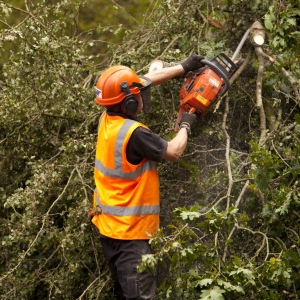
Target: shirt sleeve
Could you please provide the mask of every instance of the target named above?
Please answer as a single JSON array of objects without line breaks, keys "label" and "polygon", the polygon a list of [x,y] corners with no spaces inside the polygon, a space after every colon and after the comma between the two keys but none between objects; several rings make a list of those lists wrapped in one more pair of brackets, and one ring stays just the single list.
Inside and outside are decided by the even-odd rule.
[{"label": "shirt sleeve", "polygon": [[163,139],[149,130],[143,127],[138,127],[132,134],[128,143],[126,151],[127,160],[132,164],[137,164],[141,162],[145,158],[152,161],[161,162],[167,150],[168,142]]}]

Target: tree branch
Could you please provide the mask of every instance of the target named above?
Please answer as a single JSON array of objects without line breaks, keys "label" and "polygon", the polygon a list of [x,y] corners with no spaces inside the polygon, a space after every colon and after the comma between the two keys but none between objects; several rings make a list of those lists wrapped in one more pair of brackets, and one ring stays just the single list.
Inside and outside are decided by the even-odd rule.
[{"label": "tree branch", "polygon": [[227,96],[225,100],[225,108],[223,116],[222,129],[226,137],[226,149],[225,156],[227,168],[228,176],[228,184],[227,193],[226,198],[227,196],[227,201],[226,210],[228,210],[230,206],[230,197],[233,184],[232,173],[230,161],[230,137],[226,129],[226,125],[227,117],[229,109],[229,97]]}]

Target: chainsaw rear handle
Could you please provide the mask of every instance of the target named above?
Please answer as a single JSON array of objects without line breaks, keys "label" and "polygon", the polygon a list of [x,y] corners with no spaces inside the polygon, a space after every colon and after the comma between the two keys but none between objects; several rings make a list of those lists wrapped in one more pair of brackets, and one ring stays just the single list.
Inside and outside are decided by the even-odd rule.
[{"label": "chainsaw rear handle", "polygon": [[228,77],[224,74],[222,70],[221,70],[213,63],[212,62],[205,59],[202,59],[201,62],[202,63],[205,65],[209,66],[217,75],[223,79],[224,83],[224,87],[218,96],[219,97],[223,96],[225,94],[229,87],[229,81]]}]

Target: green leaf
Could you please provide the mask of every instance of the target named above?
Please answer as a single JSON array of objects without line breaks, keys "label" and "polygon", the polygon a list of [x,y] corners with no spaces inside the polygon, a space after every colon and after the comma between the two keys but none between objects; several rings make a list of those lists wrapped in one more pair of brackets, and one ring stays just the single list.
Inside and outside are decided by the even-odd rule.
[{"label": "green leaf", "polygon": [[279,41],[280,39],[277,35],[273,40],[272,42],[275,47],[279,44]]},{"label": "green leaf", "polygon": [[242,266],[241,265],[241,260],[238,256],[234,256],[233,259],[234,265],[238,267]]},{"label": "green leaf", "polygon": [[286,22],[294,26],[296,26],[296,19],[294,18],[289,18],[285,20],[287,21]]},{"label": "green leaf", "polygon": [[288,213],[290,204],[291,202],[292,191],[291,191],[286,195],[286,199],[283,204],[283,205],[276,209],[275,212],[279,212],[281,216],[282,215]]},{"label": "green leaf", "polygon": [[273,24],[269,15],[266,15],[264,20],[264,24],[267,29],[271,31],[273,28]]},{"label": "green leaf", "polygon": [[298,252],[290,250],[288,250],[283,253],[283,257],[290,266],[297,267],[299,268],[300,266],[300,254]]},{"label": "green leaf", "polygon": [[283,275],[285,278],[290,278],[291,277],[289,273],[290,272],[285,271],[284,270]]},{"label": "green leaf", "polygon": [[275,20],[274,7],[275,6],[270,6],[269,11],[269,13],[265,14],[264,19],[264,23],[266,28],[271,31],[273,28],[273,21]]},{"label": "green leaf", "polygon": [[197,283],[196,287],[197,286],[199,285],[200,286],[206,286],[212,284],[213,280],[211,279],[201,279],[203,280],[198,280]]},{"label": "green leaf", "polygon": [[212,289],[206,290],[202,290],[201,296],[201,300],[224,300],[224,298],[222,294],[223,293],[226,291],[222,289],[218,286],[214,286]]},{"label": "green leaf", "polygon": [[229,282],[226,282],[222,280],[218,279],[217,282],[219,285],[223,286],[226,290],[231,291],[235,291],[240,293],[245,294],[244,289],[240,286],[233,285]]},{"label": "green leaf", "polygon": [[186,212],[181,212],[180,215],[183,220],[190,219],[188,220],[193,220],[195,218],[199,218],[200,214],[199,212],[190,212],[184,211]]},{"label": "green leaf", "polygon": [[198,271],[195,269],[190,269],[189,272],[190,275],[194,277],[198,277]]},{"label": "green leaf", "polygon": [[232,215],[235,215],[239,210],[240,209],[236,208],[233,207],[229,209],[229,213]]},{"label": "green leaf", "polygon": [[249,280],[251,280],[255,278],[252,271],[248,269],[243,268],[239,268],[235,271],[231,271],[229,275],[231,276],[232,275],[242,273],[244,276],[245,277]]},{"label": "green leaf", "polygon": [[277,34],[278,33],[282,36],[284,36],[284,30],[283,32],[282,27],[281,29],[280,27],[276,29]]},{"label": "green leaf", "polygon": [[173,242],[172,244],[172,248],[181,248],[181,244],[178,242]]}]

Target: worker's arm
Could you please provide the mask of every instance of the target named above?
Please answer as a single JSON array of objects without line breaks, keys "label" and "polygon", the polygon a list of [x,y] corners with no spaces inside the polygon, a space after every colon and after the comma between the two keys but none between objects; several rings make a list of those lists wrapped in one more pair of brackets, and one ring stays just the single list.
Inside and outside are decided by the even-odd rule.
[{"label": "worker's arm", "polygon": [[178,160],[179,158],[183,153],[186,147],[188,138],[188,134],[186,129],[185,128],[181,128],[178,132],[176,136],[169,142],[168,143],[167,149],[164,158],[165,160],[174,162]]},{"label": "worker's arm", "polygon": [[204,66],[201,62],[201,61],[204,57],[199,55],[193,54],[182,63],[171,67],[164,68],[157,70],[151,72],[144,75],[145,77],[149,78],[152,82],[151,87],[155,86],[163,83],[169,80],[186,72],[192,71],[200,68]]},{"label": "worker's arm", "polygon": [[181,64],[178,65],[161,69],[153,71],[150,73],[145,74],[144,76],[148,78],[152,81],[151,85],[152,87],[163,83],[175,77],[184,73],[185,72]]},{"label": "worker's arm", "polygon": [[196,118],[197,118],[195,114],[189,114],[185,111],[182,116],[182,118],[180,122],[180,128],[177,134],[168,144],[164,159],[170,161],[177,161],[183,153],[186,147],[188,138],[188,133],[192,132],[191,131],[191,126],[196,122]]}]

